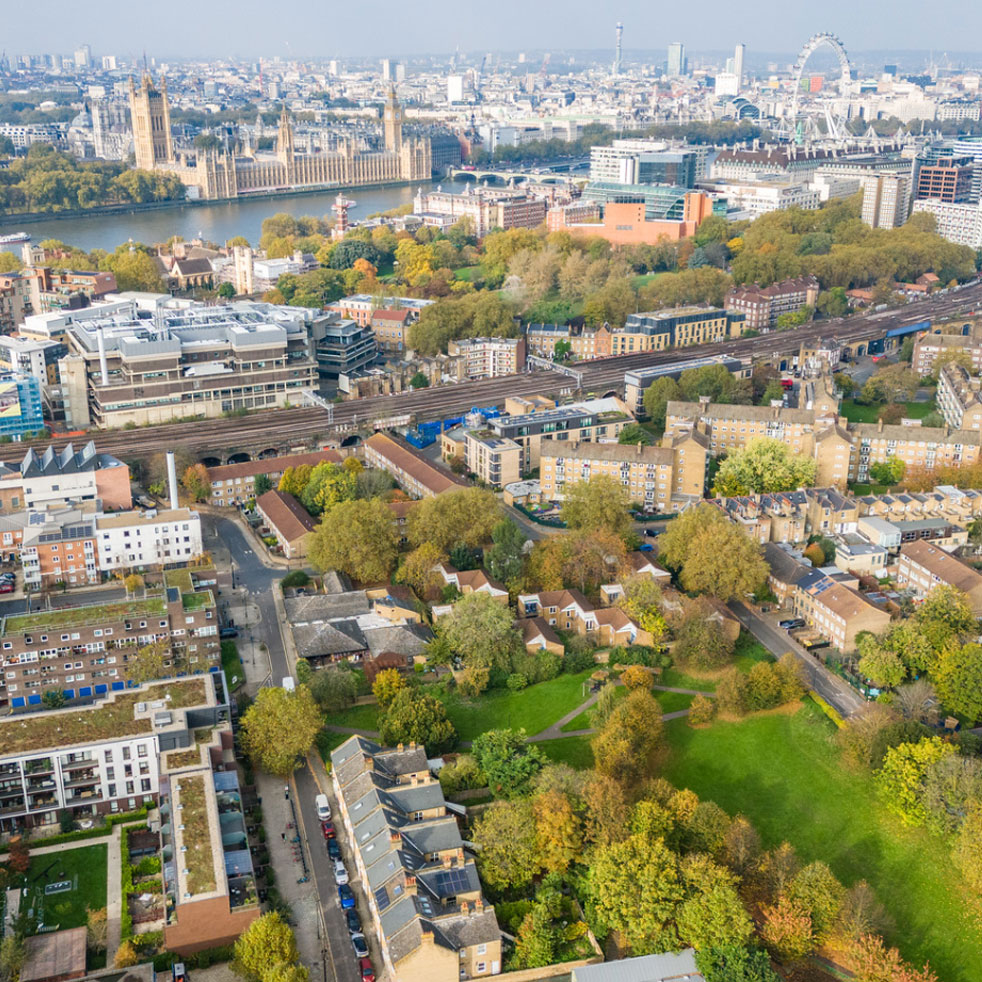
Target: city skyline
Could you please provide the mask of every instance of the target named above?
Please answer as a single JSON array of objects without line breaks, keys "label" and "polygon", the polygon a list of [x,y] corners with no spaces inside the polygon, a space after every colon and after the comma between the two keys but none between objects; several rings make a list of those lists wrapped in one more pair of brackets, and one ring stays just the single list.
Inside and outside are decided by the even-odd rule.
[{"label": "city skyline", "polygon": [[[154,58],[237,57],[326,58],[420,56],[460,51],[546,49],[591,50],[614,49],[614,23],[624,23],[624,52],[664,51],[671,41],[682,40],[690,51],[725,50],[742,39],[750,51],[794,54],[812,33],[831,30],[838,33],[850,50],[910,50],[913,39],[917,50],[966,55],[965,40],[982,31],[982,9],[967,7],[956,20],[919,23],[916,39],[908,30],[919,10],[911,0],[875,0],[864,5],[865,23],[856,24],[855,7],[844,0],[830,0],[819,13],[780,4],[777,0],[757,0],[749,19],[746,10],[714,0],[704,3],[697,22],[688,11],[655,10],[635,0],[623,0],[603,11],[605,29],[601,30],[596,6],[583,0],[568,0],[561,5],[552,0],[531,7],[508,0],[496,6],[493,19],[477,15],[462,7],[449,11],[432,3],[416,5],[408,16],[403,5],[381,0],[370,32],[364,31],[360,12],[354,8],[328,9],[312,0],[297,0],[289,18],[269,23],[256,0],[225,1],[196,11],[196,30],[189,32],[184,22],[162,18],[149,23],[143,8],[115,6],[111,14],[94,19],[89,11],[62,0],[51,0],[7,11],[5,47],[7,54],[38,51],[66,51],[89,43],[93,52],[135,56],[145,51]],[[876,24],[875,36],[866,28]]]}]

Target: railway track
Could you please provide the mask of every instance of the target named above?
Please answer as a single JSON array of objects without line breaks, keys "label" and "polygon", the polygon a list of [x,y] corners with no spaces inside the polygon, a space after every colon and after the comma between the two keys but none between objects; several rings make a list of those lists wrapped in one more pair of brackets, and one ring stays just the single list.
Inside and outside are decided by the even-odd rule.
[{"label": "railway track", "polygon": [[[241,449],[256,453],[305,443],[313,439],[330,437],[382,419],[408,415],[419,422],[457,415],[475,406],[501,405],[507,396],[558,395],[573,388],[574,380],[558,372],[543,371],[340,403],[333,407],[333,423],[322,408],[310,407],[261,411],[251,416],[164,424],[132,430],[94,431],[73,441],[95,438],[100,450],[126,460],[141,459],[179,445],[200,456],[219,454],[225,458]],[[668,352],[624,355],[577,364],[582,374],[582,391],[601,395],[610,390],[622,390],[624,371],[719,353],[742,358],[760,358],[797,353],[803,343],[827,337],[850,343],[884,337],[888,331],[924,320],[953,316],[982,304],[982,282],[948,294],[914,302],[902,308],[759,336],[696,346]],[[72,439],[64,437],[32,444],[39,450],[53,443],[59,449]],[[21,458],[26,446],[20,443],[3,455],[9,461]]]}]

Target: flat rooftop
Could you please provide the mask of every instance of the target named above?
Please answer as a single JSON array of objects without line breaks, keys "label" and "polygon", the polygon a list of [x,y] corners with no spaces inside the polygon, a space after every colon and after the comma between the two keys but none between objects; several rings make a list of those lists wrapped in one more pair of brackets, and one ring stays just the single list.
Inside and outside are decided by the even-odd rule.
[{"label": "flat rooftop", "polygon": [[0,753],[5,757],[46,750],[54,751],[81,744],[89,744],[152,733],[154,729],[154,718],[157,713],[213,704],[210,675],[155,683],[110,694],[105,700],[87,707],[18,715],[0,720]]}]

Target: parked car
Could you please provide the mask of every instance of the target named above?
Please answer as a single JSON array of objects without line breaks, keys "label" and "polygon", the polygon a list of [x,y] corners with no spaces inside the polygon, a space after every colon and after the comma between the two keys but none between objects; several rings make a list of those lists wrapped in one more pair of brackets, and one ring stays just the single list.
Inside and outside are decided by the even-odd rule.
[{"label": "parked car", "polygon": [[662,529],[652,528],[644,528],[644,536],[653,538],[659,536],[663,531]]},{"label": "parked car", "polygon": [[368,948],[364,934],[360,933],[351,935],[351,941],[356,957],[360,958],[368,956]]},{"label": "parked car", "polygon": [[221,627],[219,633],[220,640],[237,638],[239,633],[237,629],[233,627]]},{"label": "parked car", "polygon": [[805,621],[799,618],[795,618],[791,619],[787,619],[779,622],[779,626],[783,629],[790,630],[796,629],[805,626]]},{"label": "parked car", "polygon": [[333,861],[337,861],[341,859],[341,850],[336,838],[336,837],[327,839],[327,850],[329,858]]},{"label": "parked car", "polygon": [[10,571],[6,571],[0,574],[0,579],[4,580],[8,580],[12,582],[15,580],[15,573]]},{"label": "parked car", "polygon": [[334,864],[333,872],[336,884],[341,885],[349,883],[349,876],[342,860],[337,860]]},{"label": "parked car", "polygon": [[329,801],[326,794],[318,794],[315,799],[315,804],[317,811],[317,819],[322,822],[330,820],[332,816]]},{"label": "parked car", "polygon": [[353,892],[348,884],[342,884],[338,886],[338,893],[340,904],[342,909],[352,909],[355,905],[355,898]]},{"label": "parked car", "polygon": [[362,982],[375,982],[375,975],[373,967],[370,961],[367,957],[359,958],[359,966],[361,974]]},{"label": "parked car", "polygon": [[14,584],[8,581],[0,582],[0,594],[12,593],[14,590]]},{"label": "parked car", "polygon": [[332,839],[336,837],[336,831],[332,822],[328,821],[322,821],[320,825],[322,833],[325,839]]},{"label": "parked car", "polygon": [[362,927],[359,915],[357,911],[352,908],[344,912],[348,930],[350,935],[361,933]]},{"label": "parked car", "polygon": [[650,543],[645,542],[638,546],[640,552],[653,552],[653,545]]}]

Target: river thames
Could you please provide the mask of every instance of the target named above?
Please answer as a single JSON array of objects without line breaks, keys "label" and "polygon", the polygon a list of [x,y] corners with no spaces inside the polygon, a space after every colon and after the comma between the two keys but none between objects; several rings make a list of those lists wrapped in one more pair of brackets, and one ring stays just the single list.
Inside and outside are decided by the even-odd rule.
[{"label": "river thames", "polygon": [[[326,190],[274,198],[249,198],[214,205],[177,205],[162,209],[128,214],[83,216],[18,224],[16,216],[0,218],[0,235],[20,231],[28,233],[35,244],[47,239],[58,239],[87,251],[98,248],[110,251],[130,239],[148,244],[163,242],[177,234],[187,241],[196,237],[220,244],[237,235],[245,236],[254,246],[259,242],[262,220],[280,211],[296,215],[332,216],[331,207],[338,190]],[[352,189],[344,193],[355,202],[348,215],[356,221],[370,214],[412,203],[417,187],[406,185],[397,187]],[[445,190],[462,191],[469,183],[446,179],[423,187],[436,187],[438,182]],[[19,252],[20,244],[4,247]]]}]

